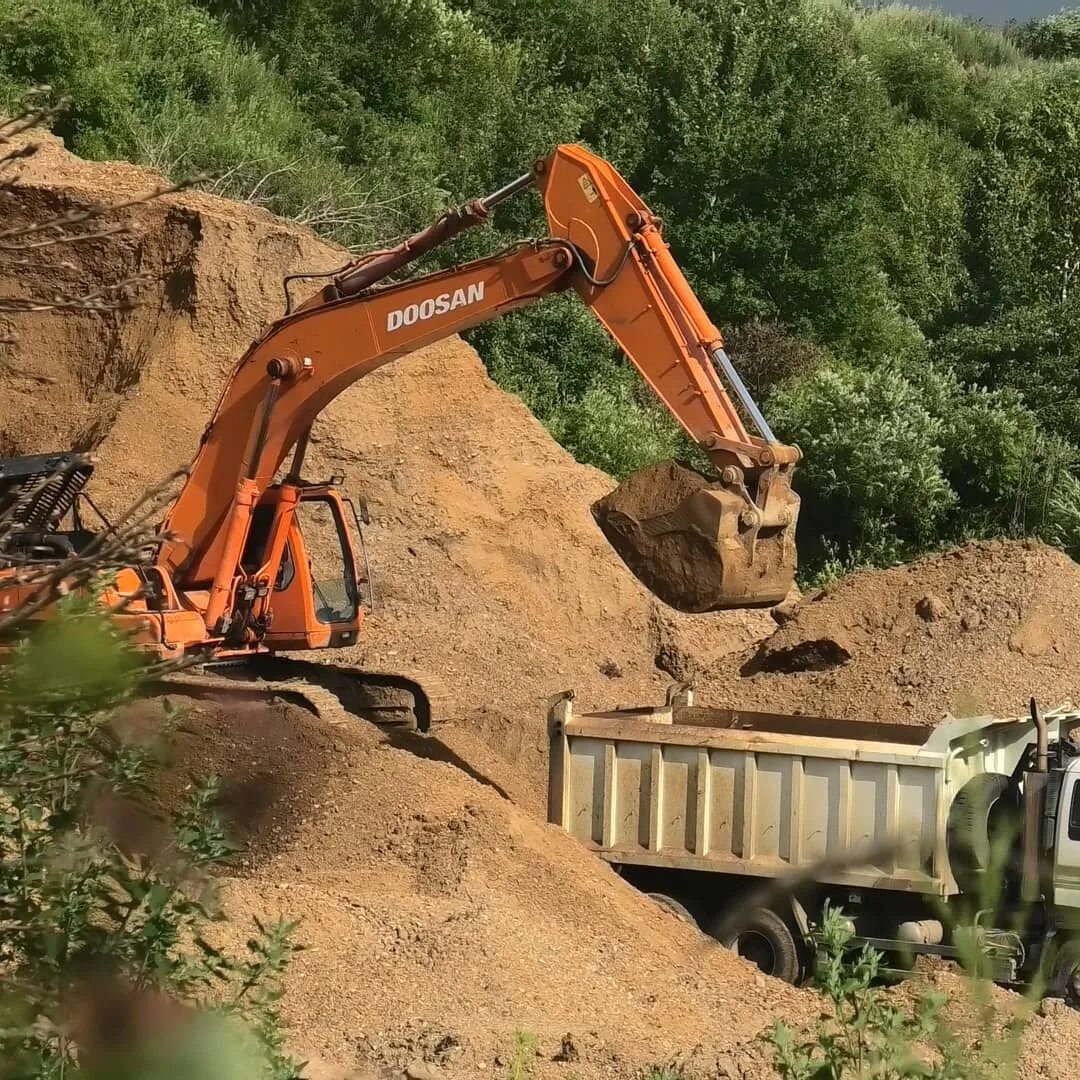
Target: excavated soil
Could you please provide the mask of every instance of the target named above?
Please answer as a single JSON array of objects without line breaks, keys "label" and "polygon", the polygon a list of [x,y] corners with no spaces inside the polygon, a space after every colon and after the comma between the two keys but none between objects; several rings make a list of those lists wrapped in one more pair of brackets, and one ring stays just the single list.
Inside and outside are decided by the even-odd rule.
[{"label": "excavated soil", "polygon": [[[313,473],[347,473],[347,489],[367,495],[376,521],[367,537],[379,598],[362,645],[333,659],[376,668],[436,670],[449,689],[449,710],[430,738],[393,735],[364,725],[336,728],[283,704],[231,707],[191,703],[166,802],[189,768],[214,768],[226,777],[226,811],[246,853],[225,886],[233,913],[302,916],[303,952],[288,979],[294,1046],[332,1070],[358,1066],[504,1075],[516,1028],[538,1034],[538,1070],[583,1078],[627,1073],[676,1057],[696,1073],[753,1079],[768,1074],[753,1035],[774,1018],[811,1016],[815,1000],[765,979],[636,893],[563,834],[543,824],[547,697],[572,686],[585,706],[615,707],[657,701],[672,679],[695,681],[701,703],[888,720],[936,721],[945,712],[1022,711],[1030,693],[1049,706],[1077,693],[1080,567],[1038,544],[974,545],[894,570],[859,575],[775,612],[681,616],[650,598],[603,539],[589,508],[614,487],[608,477],[572,462],[518,401],[497,390],[468,346],[455,339],[405,358],[344,393],[315,428]],[[0,333],[19,342],[0,348],[0,453],[79,446],[101,457],[94,490],[107,514],[190,457],[234,359],[282,308],[284,274],[336,266],[344,253],[256,209],[190,193],[122,211],[130,233],[69,248],[51,268],[0,267],[0,294],[80,292],[136,274],[150,276],[131,312],[11,317]],[[155,176],[127,166],[84,164],[47,139],[4,208],[14,221],[136,196],[155,186]],[[1080,1045],[1075,1020],[1050,1011],[1029,1041],[1025,1078],[1046,1077]]]},{"label": "excavated soil", "polygon": [[[763,532],[755,542],[753,566],[748,566],[745,541],[730,532],[731,521],[740,519],[746,508],[738,494],[673,461],[660,461],[635,473],[593,505],[593,514],[602,532],[629,568],[654,595],[677,611],[700,613],[752,606],[760,609],[784,601],[792,590],[796,554],[791,529],[770,536]],[[797,509],[797,497],[789,509]]]},{"label": "excavated soil", "polygon": [[1061,552],[1033,542],[975,543],[892,569],[856,574],[800,601],[775,610],[781,625],[759,645],[743,654],[740,664],[710,671],[699,683],[706,698],[737,706],[871,720],[935,723],[945,715],[1023,715],[1033,694],[1045,709],[1080,698],[1080,567]]},{"label": "excavated soil", "polygon": [[[917,975],[889,992],[896,1002],[910,1008],[927,995],[940,995],[946,1002],[942,1015],[957,1044],[964,1050],[977,1053],[1004,1066],[999,1073],[987,1072],[982,1075],[1011,1080],[1070,1080],[1080,1074],[1080,1013],[1059,1000],[1047,999],[1034,1007],[1019,994],[1002,988],[973,983],[952,966],[941,961],[926,959],[919,962]],[[1028,1024],[1019,1046],[1009,1025],[1018,1021]]]},{"label": "excavated soil", "polygon": [[682,515],[676,514],[683,501],[699,493],[708,483],[705,477],[675,462],[663,462],[638,472],[595,502],[591,511],[605,537],[643,584],[669,605],[681,611],[707,611],[723,577],[710,543],[716,537],[696,537],[690,529],[682,528],[672,531],[656,529],[656,517],[683,525]]},{"label": "excavated soil", "polygon": [[[756,1034],[774,1015],[812,1016],[811,999],[760,974],[631,888],[565,834],[526,815],[492,789],[444,761],[415,759],[411,736],[398,743],[366,724],[334,728],[291,706],[222,707],[178,699],[184,718],[163,800],[174,804],[185,774],[215,772],[223,777],[225,815],[245,850],[223,888],[227,911],[302,919],[297,937],[308,947],[294,962],[285,1003],[299,1050],[323,1060],[402,1070],[423,1060],[453,1075],[504,1073],[518,1029],[538,1037],[537,1075],[627,1076],[646,1064],[678,1060],[691,1075],[759,1076],[769,1074]],[[242,924],[229,926],[230,944],[241,948],[250,930]],[[154,724],[153,709],[143,704],[141,722]],[[281,761],[292,763],[291,778],[281,776]]]}]

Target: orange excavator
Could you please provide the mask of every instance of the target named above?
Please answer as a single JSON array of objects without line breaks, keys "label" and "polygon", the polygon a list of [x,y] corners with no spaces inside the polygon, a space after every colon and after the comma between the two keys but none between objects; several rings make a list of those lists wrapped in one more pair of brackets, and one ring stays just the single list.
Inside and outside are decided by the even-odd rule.
[{"label": "orange excavator", "polygon": [[[499,191],[450,212],[395,247],[367,254],[336,272],[325,287],[269,327],[233,369],[188,476],[162,522],[164,539],[145,563],[121,569],[105,598],[139,647],[160,658],[195,657],[209,665],[241,661],[268,685],[304,680],[328,687],[350,711],[409,708],[422,729],[430,725],[432,701],[419,681],[397,674],[356,673],[278,655],[353,645],[362,625],[367,577],[361,556],[361,516],[334,479],[310,484],[302,472],[314,420],[341,391],[377,368],[428,344],[566,290],[575,290],[716,469],[716,480],[685,469],[629,480],[621,503],[618,492],[593,510],[602,528],[632,571],[663,599],[687,610],[713,610],[776,603],[794,582],[797,499],[790,482],[800,451],[777,441],[724,351],[721,337],[673,259],[656,218],[612,166],[580,147],[566,144]],[[77,508],[93,462],[83,455],[61,453],[0,462],[0,492],[16,522],[0,540],[0,611],[26,602],[25,561],[58,561],[88,540]],[[542,192],[550,235],[451,269],[393,281],[400,271],[470,227],[481,224],[495,207],[531,186]],[[639,506],[645,488],[661,493],[646,513]],[[74,527],[61,528],[70,511]]]}]

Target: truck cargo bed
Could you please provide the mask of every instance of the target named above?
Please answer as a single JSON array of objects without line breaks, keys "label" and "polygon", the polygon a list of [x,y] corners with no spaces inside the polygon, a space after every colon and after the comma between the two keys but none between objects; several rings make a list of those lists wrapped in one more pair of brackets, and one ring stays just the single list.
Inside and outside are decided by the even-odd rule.
[{"label": "truck cargo bed", "polygon": [[[553,708],[549,818],[613,863],[692,869],[768,878],[813,871],[817,880],[842,885],[949,895],[958,890],[946,856],[948,813],[956,793],[976,772],[1012,773],[1033,739],[1030,722],[984,718],[948,719],[936,727],[837,720],[806,716],[699,708],[685,702],[662,707],[574,715],[570,698],[565,698]],[[1048,718],[1055,729],[1080,723],[1078,716],[1060,713]]]}]

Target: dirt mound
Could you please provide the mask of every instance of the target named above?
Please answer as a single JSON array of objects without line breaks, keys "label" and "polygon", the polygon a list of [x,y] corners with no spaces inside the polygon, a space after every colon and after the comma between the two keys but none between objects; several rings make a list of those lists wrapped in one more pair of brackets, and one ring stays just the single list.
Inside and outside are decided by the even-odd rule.
[{"label": "dirt mound", "polygon": [[[912,1007],[927,994],[940,995],[947,1001],[942,1015],[961,1046],[1001,1064],[1001,1072],[983,1074],[1013,1077],[1017,1080],[1071,1080],[1080,1074],[1080,1013],[1059,999],[1047,999],[1032,1009],[1030,1003],[1019,994],[1000,987],[976,986],[956,968],[942,961],[925,958],[919,961],[916,976],[889,991],[899,1004]],[[1009,1025],[1017,1021],[1028,1023],[1018,1046]]]},{"label": "dirt mound", "polygon": [[[402,1068],[423,1059],[454,1074],[506,1071],[517,1029],[538,1037],[537,1075],[628,1076],[645,1066],[678,1058],[692,1075],[764,1076],[765,1053],[754,1037],[774,1015],[810,1016],[813,1000],[760,974],[637,892],[560,830],[529,818],[491,788],[443,761],[421,760],[368,724],[335,728],[291,706],[241,711],[177,699],[184,713],[165,802],[178,798],[181,776],[214,772],[223,776],[226,814],[246,846],[235,876],[224,883],[228,910],[303,919],[297,936],[307,945],[290,974],[285,1004],[298,1050],[334,1063]],[[241,946],[249,929],[240,923],[227,929]],[[279,771],[282,760],[291,762],[288,779]]]},{"label": "dirt mound", "polygon": [[[569,1032],[581,1062],[552,1068],[624,1074],[679,1053],[704,1072],[731,1052],[733,1077],[761,1051],[735,1049],[796,996],[767,982],[633,891],[588,852],[519,809],[544,810],[546,735],[543,703],[554,691],[573,686],[586,706],[658,701],[676,671],[697,670],[758,638],[769,616],[678,617],[653,601],[603,540],[589,509],[613,485],[605,475],[573,463],[520,403],[497,390],[472,350],[455,339],[395,363],[342,395],[315,427],[310,474],[346,473],[348,490],[366,495],[375,518],[366,540],[376,578],[377,604],[360,647],[332,659],[392,670],[415,666],[437,670],[453,694],[453,721],[397,747],[372,728],[334,729],[288,707],[195,706],[164,798],[174,798],[189,767],[226,776],[225,804],[249,853],[231,889],[233,911],[303,916],[302,938],[313,947],[298,960],[288,1004],[302,1047],[348,1065],[364,1060],[401,1066],[415,1058],[487,1065],[508,1052],[516,1026],[536,1032],[546,1063]],[[92,489],[107,514],[191,456],[235,358],[283,307],[282,276],[341,264],[343,253],[260,211],[186,193],[122,212],[131,234],[72,247],[69,264],[30,283],[7,267],[3,289],[79,292],[145,272],[152,278],[135,310],[112,314],[29,315],[10,320],[19,340],[1,359],[0,430],[7,453],[42,451],[75,444],[96,450],[101,462]],[[9,213],[23,220],[146,192],[160,181],[137,168],[80,163],[50,140],[28,163]]]},{"label": "dirt mound", "polygon": [[975,543],[893,569],[856,574],[777,613],[783,625],[744,657],[740,673],[712,671],[701,683],[703,696],[739,706],[877,720],[937,722],[945,713],[1022,715],[1032,693],[1047,708],[1080,696],[1080,567],[1061,552],[1033,542]]},{"label": "dirt mound", "polygon": [[[520,791],[527,776],[534,808],[543,806],[544,702],[552,693],[573,686],[585,703],[607,706],[661,699],[673,666],[707,665],[759,638],[770,622],[766,613],[739,612],[707,617],[679,616],[651,598],[609,547],[590,516],[590,506],[614,486],[607,476],[572,462],[519,401],[498,390],[469,346],[455,338],[395,362],[345,392],[315,425],[310,474],[345,473],[347,491],[367,496],[375,521],[366,534],[378,601],[359,647],[334,658],[378,669],[424,668],[439,672],[451,691],[455,729],[442,735]],[[144,486],[190,460],[231,367],[252,339],[284,309],[283,276],[339,266],[347,255],[266,212],[198,194],[185,193],[121,212],[131,234],[74,246],[32,281],[0,267],[3,289],[81,292],[140,273],[151,277],[134,310],[117,314],[25,315],[11,321],[20,341],[0,355],[0,451],[33,453],[73,445],[94,449],[101,460],[91,488],[107,512],[132,499]],[[21,185],[5,207],[15,221],[135,196],[158,187],[161,178],[134,167],[80,162],[49,138],[25,164]]]}]

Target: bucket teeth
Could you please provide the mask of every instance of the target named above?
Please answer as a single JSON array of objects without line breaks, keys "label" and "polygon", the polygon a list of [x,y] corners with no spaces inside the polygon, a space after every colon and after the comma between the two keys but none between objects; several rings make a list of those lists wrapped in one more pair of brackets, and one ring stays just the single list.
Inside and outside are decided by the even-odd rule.
[{"label": "bucket teeth", "polygon": [[[673,462],[663,462],[635,474],[592,507],[601,530],[631,571],[661,600],[680,611],[697,612],[772,605],[781,602],[793,587],[796,566],[795,529],[800,501],[790,487],[790,471],[768,470],[747,479],[746,490],[711,482],[701,475]],[[751,500],[755,494],[764,494],[763,505]]]}]

